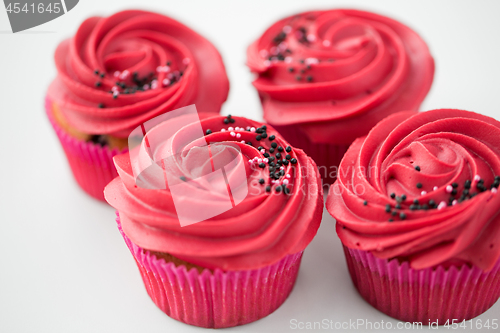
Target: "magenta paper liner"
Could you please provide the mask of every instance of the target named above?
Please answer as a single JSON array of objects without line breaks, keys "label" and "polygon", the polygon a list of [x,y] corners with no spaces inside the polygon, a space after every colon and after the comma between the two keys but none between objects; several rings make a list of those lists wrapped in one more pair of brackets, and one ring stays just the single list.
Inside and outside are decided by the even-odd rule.
[{"label": "magenta paper liner", "polygon": [[430,322],[437,322],[440,326],[454,319],[459,322],[471,319],[487,311],[500,298],[500,261],[487,273],[475,266],[471,267],[465,265],[458,268],[454,266],[447,269],[442,267],[417,270],[410,268],[408,262],[400,263],[396,260],[379,259],[369,252],[343,247],[349,271],[354,284],[363,298],[373,306],[382,312],[397,319],[410,322],[420,322],[426,325]]},{"label": "magenta paper liner", "polygon": [[335,181],[338,170],[338,167],[345,153],[349,147],[349,145],[338,145],[323,143],[314,143],[296,126],[277,126],[270,124],[272,126],[294,147],[301,149],[316,162],[320,174],[324,183],[331,184]]},{"label": "magenta paper liner", "polygon": [[101,147],[100,145],[76,139],[67,134],[54,120],[51,112],[52,102],[46,97],[45,104],[46,112],[51,123],[60,141],[75,179],[82,189],[90,195],[98,200],[105,201],[103,193],[104,187],[113,179],[117,176],[117,172],[113,162],[113,156],[127,152],[127,148],[120,152],[117,148],[110,150],[107,146]]},{"label": "magenta paper liner", "polygon": [[136,261],[148,294],[156,305],[165,313],[172,318],[187,324],[209,328],[220,328],[237,326],[253,322],[274,312],[286,299],[292,290],[299,270],[302,252],[287,256],[275,264],[259,269],[244,271],[223,271],[217,268],[213,273],[206,269],[200,274],[194,267],[188,272],[185,265],[177,266],[171,262],[167,263],[162,259],[158,259],[148,251],[137,246],[125,235],[121,227],[119,216],[117,216],[118,228]]}]

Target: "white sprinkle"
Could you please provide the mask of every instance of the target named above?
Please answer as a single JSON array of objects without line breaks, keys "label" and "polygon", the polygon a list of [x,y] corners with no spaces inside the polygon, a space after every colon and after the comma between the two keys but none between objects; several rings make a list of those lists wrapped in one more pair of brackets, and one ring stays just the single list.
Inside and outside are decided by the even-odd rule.
[{"label": "white sprinkle", "polygon": [[120,74],[120,78],[122,79],[126,79],[128,77],[129,73],[129,72],[130,71],[126,70],[124,71]]},{"label": "white sprinkle", "polygon": [[250,130],[250,126],[248,126],[247,125],[246,130]]},{"label": "white sprinkle", "polygon": [[252,164],[255,162],[252,160],[248,160],[248,164]]},{"label": "white sprinkle", "polygon": [[266,60],[263,62],[264,66],[269,67],[271,64],[272,63],[268,60]]},{"label": "white sprinkle", "polygon": [[287,34],[291,32],[292,31],[292,27],[288,25],[287,25],[283,27],[283,32],[285,32]]},{"label": "white sprinkle", "polygon": [[262,163],[263,160],[260,158],[257,159],[258,163]]},{"label": "white sprinkle", "polygon": [[190,63],[190,59],[188,58],[184,58],[183,60],[183,64],[186,65],[188,65]]},{"label": "white sprinkle", "polygon": [[233,138],[234,137],[236,136],[235,132],[230,132],[230,134]]},{"label": "white sprinkle", "polygon": [[152,89],[156,89],[158,85],[158,81],[157,80],[153,80],[151,83],[151,87]]},{"label": "white sprinkle", "polygon": [[280,170],[284,170],[285,169],[282,165],[280,168]]},{"label": "white sprinkle", "polygon": [[331,42],[328,40],[323,40],[323,46],[325,47],[329,47],[331,46]]},{"label": "white sprinkle", "polygon": [[166,78],[167,79],[164,79],[162,83],[163,83],[164,86],[168,86],[169,85],[171,81],[170,80]]},{"label": "white sprinkle", "polygon": [[256,131],[255,127],[251,127],[250,130],[250,132],[255,132]]},{"label": "white sprinkle", "polygon": [[287,56],[287,58],[286,56],[284,60],[285,62],[286,63],[291,63],[293,59],[292,58],[292,57]]},{"label": "white sprinkle", "polygon": [[277,55],[279,53],[279,49],[278,48],[273,46],[272,48],[271,46],[270,53],[273,55]]},{"label": "white sprinkle", "polygon": [[447,193],[451,193],[453,191],[453,187],[451,185],[447,185],[449,186],[446,186],[446,191]]},{"label": "white sprinkle", "polygon": [[422,196],[427,194],[427,192],[426,191],[422,191],[421,194]]},{"label": "white sprinkle", "polygon": [[241,142],[241,143],[245,144],[246,143],[243,139]]},{"label": "white sprinkle", "polygon": [[265,149],[261,149],[260,151],[263,155],[265,153]]},{"label": "white sprinkle", "polygon": [[239,131],[240,129],[240,127],[235,127],[235,131]]},{"label": "white sprinkle", "polygon": [[435,191],[438,190],[438,186],[434,186],[433,190]]},{"label": "white sprinkle", "polygon": [[268,163],[269,162],[268,158],[264,158],[263,161],[264,163]]},{"label": "white sprinkle", "polygon": [[241,138],[241,134],[239,133],[237,133],[236,136],[236,138]]},{"label": "white sprinkle", "polygon": [[286,50],[287,48],[287,43],[285,42],[281,42],[278,46],[279,49],[282,50]]},{"label": "white sprinkle", "polygon": [[444,201],[440,202],[440,203],[437,208],[439,210],[443,209],[443,208],[447,207],[447,205],[445,201]]},{"label": "white sprinkle", "polygon": [[229,132],[230,131],[233,131],[235,129],[232,127],[228,127]]},{"label": "white sprinkle", "polygon": [[113,93],[113,96],[118,96],[119,94],[119,92],[115,90]]},{"label": "white sprinkle", "polygon": [[459,202],[457,200],[453,200],[452,204],[453,206],[457,204]]},{"label": "white sprinkle", "polygon": [[261,51],[259,52],[262,58],[267,58],[268,56],[268,51],[264,49],[261,49],[263,50],[259,50]]},{"label": "white sprinkle", "polygon": [[304,61],[306,65],[317,64],[319,63],[319,60],[316,58],[306,58],[305,61]]},{"label": "white sprinkle", "polygon": [[497,188],[492,188],[491,191],[494,195],[495,194],[498,192]]},{"label": "white sprinkle", "polygon": [[167,76],[168,79],[172,80],[174,78],[174,74],[172,73],[168,73]]},{"label": "white sprinkle", "polygon": [[289,180],[287,179],[285,179],[281,182],[286,185],[289,183]]},{"label": "white sprinkle", "polygon": [[285,177],[289,179],[291,178],[291,175],[290,174],[286,174],[286,176]]},{"label": "white sprinkle", "polygon": [[474,180],[474,181],[479,182],[481,179],[482,178],[478,175],[475,175]]},{"label": "white sprinkle", "polygon": [[314,42],[316,40],[316,36],[312,34],[308,34],[310,35],[307,35],[307,40],[310,42]]},{"label": "white sprinkle", "polygon": [[118,91],[118,87],[116,86],[114,86],[110,89],[114,92]]},{"label": "white sprinkle", "polygon": [[225,132],[227,130],[223,128],[222,127],[221,132]]},{"label": "white sprinkle", "polygon": [[114,77],[119,77],[121,73],[122,72],[116,71],[114,73]]},{"label": "white sprinkle", "polygon": [[149,90],[150,86],[149,88],[149,84],[148,86],[147,84],[143,86],[143,90],[145,91]]}]

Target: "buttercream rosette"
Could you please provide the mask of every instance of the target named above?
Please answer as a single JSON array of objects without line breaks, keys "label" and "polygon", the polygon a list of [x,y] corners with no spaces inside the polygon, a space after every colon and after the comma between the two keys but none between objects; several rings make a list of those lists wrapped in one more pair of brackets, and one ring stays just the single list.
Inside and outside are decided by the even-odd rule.
[{"label": "buttercream rosette", "polygon": [[434,72],[434,62],[426,44],[418,34],[400,22],[377,14],[358,10],[338,9],[334,10],[310,11],[287,17],[271,25],[247,50],[247,66],[258,75],[253,83],[261,99],[265,120],[282,133],[290,143],[305,150],[322,167],[321,174],[324,180],[330,182],[335,179],[339,162],[349,145],[358,137],[365,136],[376,123],[392,113],[407,110],[417,110],[430,89]]}]

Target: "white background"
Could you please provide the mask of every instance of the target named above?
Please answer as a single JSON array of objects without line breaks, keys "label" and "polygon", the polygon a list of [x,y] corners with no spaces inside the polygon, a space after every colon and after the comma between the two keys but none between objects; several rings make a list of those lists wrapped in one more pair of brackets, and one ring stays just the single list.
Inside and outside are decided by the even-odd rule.
[{"label": "white background", "polygon": [[[500,63],[500,2],[494,1],[269,1],[169,1],[82,0],[73,10],[54,21],[22,33],[11,34],[4,8],[0,8],[0,137],[2,145],[0,151],[0,332],[191,332],[203,330],[177,322],[164,314],[152,303],[146,292],[135,264],[116,227],[114,210],[105,204],[92,199],[80,190],[73,179],[58,141],[43,111],[44,92],[55,72],[52,56],[58,42],[72,35],[84,19],[95,14],[109,15],[122,9],[137,8],[157,11],[172,16],[201,33],[216,45],[224,58],[231,85],[229,98],[222,111],[261,120],[261,110],[256,93],[251,85],[252,76],[245,66],[246,47],[277,19],[308,9],[351,8],[370,10],[398,19],[413,28],[427,41],[436,63],[435,79],[430,93],[422,106],[423,110],[446,107],[476,111],[499,119]],[[229,330],[247,332],[279,332],[291,330],[289,321],[319,321],[326,319],[340,322],[363,319],[373,322],[389,321],[395,327],[398,322],[372,308],[358,295],[349,278],[341,247],[334,230],[334,220],[325,212],[321,228],[305,253],[295,288],[286,302],[273,314],[257,322]],[[478,319],[500,319],[500,301]]]}]

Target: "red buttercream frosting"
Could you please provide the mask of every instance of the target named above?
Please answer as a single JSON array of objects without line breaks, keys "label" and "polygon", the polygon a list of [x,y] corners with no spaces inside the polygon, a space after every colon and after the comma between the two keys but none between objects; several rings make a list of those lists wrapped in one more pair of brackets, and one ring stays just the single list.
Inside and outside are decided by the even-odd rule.
[{"label": "red buttercream frosting", "polygon": [[323,11],[311,11],[288,17],[277,22],[264,32],[247,50],[247,65],[259,76],[253,83],[260,95],[266,121],[276,126],[297,125],[314,143],[349,144],[356,138],[367,134],[376,123],[390,114],[404,110],[417,110],[430,88],[434,72],[434,62],[424,41],[410,28],[392,19],[369,12],[339,9]]},{"label": "red buttercream frosting", "polygon": [[[220,157],[218,163],[235,161],[235,148],[241,152],[242,159],[238,161],[244,168],[244,185],[248,185],[248,193],[239,203],[223,213],[198,223],[181,227],[173,198],[171,180],[161,189],[148,188],[135,182],[133,166],[144,162],[139,156],[150,149],[149,156],[165,156],[164,152],[177,153],[158,165],[175,177],[188,182],[193,189],[188,199],[193,211],[204,211],[223,204],[222,195],[228,190],[224,182],[207,187],[201,176],[210,172],[214,166],[199,145],[200,138],[194,138],[192,128],[195,124],[180,126],[176,119],[159,124],[147,133],[146,138],[154,137],[155,133],[173,132],[172,137],[164,142],[155,142],[153,148],[148,148],[153,140],[144,140],[139,147],[138,161],[131,161],[130,152],[113,158],[119,174],[105,189],[105,197],[109,204],[118,209],[124,233],[136,244],[145,249],[167,253],[193,264],[212,269],[235,270],[255,269],[275,263],[287,255],[302,251],[311,241],[320,225],[323,203],[322,189],[315,163],[301,150],[290,147],[287,152],[288,145],[270,125],[265,132],[265,138],[257,139],[261,124],[245,118],[233,117],[234,123],[224,124],[225,117],[217,116],[201,120],[204,137],[212,155]],[[283,172],[278,165],[272,173],[269,168],[279,160],[286,159],[286,154],[290,154],[288,162],[282,164]],[[259,162],[248,162],[259,158],[263,160],[264,167],[259,167]],[[227,176],[230,183],[233,174],[229,172]],[[271,179],[270,174],[278,175],[277,179]],[[264,162],[265,154],[269,154],[269,160]],[[282,157],[276,154],[283,148]]]},{"label": "red buttercream frosting", "polygon": [[91,134],[108,134],[120,137],[126,137],[132,129],[147,120],[167,111],[195,103],[200,112],[218,113],[222,104],[227,98],[229,83],[220,54],[210,42],[186,26],[168,17],[150,12],[130,10],[120,12],[108,17],[91,17],[82,23],[75,36],[60,43],[55,52],[55,61],[58,74],[48,89],[48,95],[51,100],[56,102],[69,123],[80,131]]},{"label": "red buttercream frosting", "polygon": [[500,135],[500,122],[488,117],[468,111],[442,109],[422,113],[404,112],[395,114],[385,119],[375,126],[367,137],[357,139],[351,146],[341,162],[339,175],[329,194],[326,205],[328,210],[337,221],[337,232],[343,244],[350,248],[370,251],[379,258],[396,258],[409,261],[412,268],[421,269],[438,265],[475,265],[487,272],[500,258],[500,194],[496,194],[500,181]]}]

